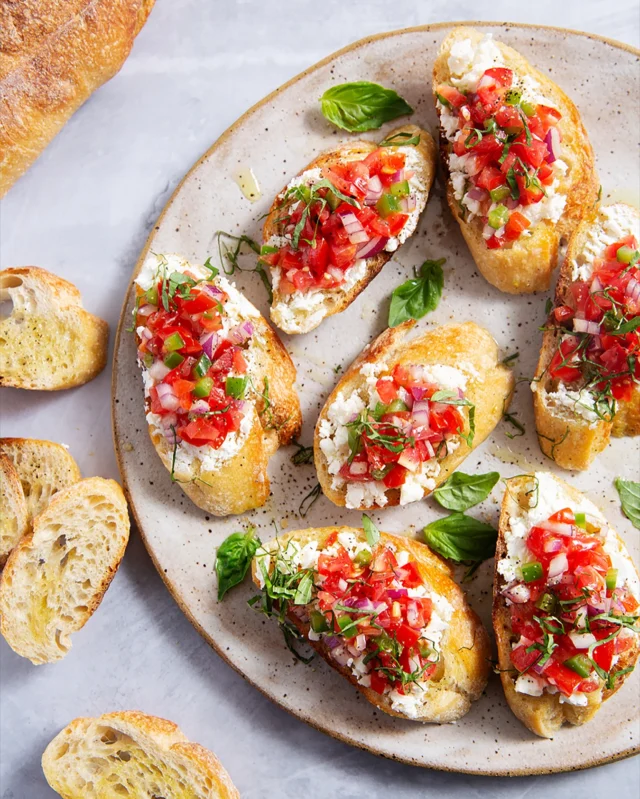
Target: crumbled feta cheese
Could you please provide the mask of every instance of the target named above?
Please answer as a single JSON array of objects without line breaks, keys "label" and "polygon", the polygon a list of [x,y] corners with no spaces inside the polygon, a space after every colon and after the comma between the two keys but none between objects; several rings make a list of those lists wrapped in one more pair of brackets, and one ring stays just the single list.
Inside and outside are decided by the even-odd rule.
[{"label": "crumbled feta cheese", "polygon": [[501,52],[492,38],[491,34],[487,34],[481,41],[475,44],[469,39],[458,41],[452,46],[448,60],[448,65],[451,76],[451,83],[462,92],[475,91],[478,82],[486,70],[492,67],[504,65],[504,61]]},{"label": "crumbled feta cheese", "polygon": [[542,696],[544,689],[543,683],[533,675],[527,674],[520,674],[516,680],[515,687],[516,692],[532,696]]},{"label": "crumbled feta cheese", "polygon": [[588,280],[593,272],[594,259],[602,257],[605,248],[627,236],[632,235],[640,240],[640,216],[635,208],[625,204],[619,203],[608,206],[601,207],[597,218],[585,238],[579,257],[571,263],[572,271],[572,280]]},{"label": "crumbled feta cheese", "polygon": [[577,414],[587,422],[591,428],[595,427],[601,418],[596,411],[596,398],[587,389],[575,390],[567,389],[565,383],[559,383],[555,391],[549,392],[535,383],[531,383],[532,390],[540,393],[549,411],[559,417],[570,417]]},{"label": "crumbled feta cheese", "polygon": [[562,692],[559,696],[559,702],[562,704],[567,704],[584,707],[588,705],[588,694],[576,691],[569,696],[565,696]]},{"label": "crumbled feta cheese", "polygon": [[378,482],[368,481],[360,483],[352,482],[347,483],[345,502],[347,508],[355,509],[362,507],[368,508],[376,506],[383,507],[388,503],[384,485]]}]

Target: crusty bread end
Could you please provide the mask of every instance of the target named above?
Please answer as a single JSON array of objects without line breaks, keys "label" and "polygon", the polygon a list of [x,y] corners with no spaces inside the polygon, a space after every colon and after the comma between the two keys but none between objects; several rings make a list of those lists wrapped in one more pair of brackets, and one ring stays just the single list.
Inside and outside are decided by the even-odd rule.
[{"label": "crusty bread end", "polygon": [[0,450],[0,569],[4,566],[11,551],[28,529],[29,514],[21,483],[17,472],[12,462]]}]

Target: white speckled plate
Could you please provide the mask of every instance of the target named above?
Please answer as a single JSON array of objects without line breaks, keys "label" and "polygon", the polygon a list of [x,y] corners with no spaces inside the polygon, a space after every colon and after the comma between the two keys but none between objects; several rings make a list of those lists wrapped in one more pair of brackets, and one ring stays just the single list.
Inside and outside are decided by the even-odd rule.
[{"label": "white speckled plate", "polygon": [[[216,651],[273,701],[310,724],[349,743],[401,761],[441,769],[482,774],[525,774],[577,769],[625,757],[639,750],[639,673],[585,727],[565,729],[552,741],[537,739],[524,728],[507,707],[497,676],[493,676],[486,692],[465,718],[453,725],[425,725],[384,716],[322,661],[306,666],[292,658],[277,628],[245,604],[252,593],[249,585],[234,590],[223,603],[217,603],[213,567],[216,548],[229,533],[252,522],[264,541],[272,536],[274,522],[288,529],[329,524],[359,525],[361,514],[339,510],[322,496],[304,520],[298,515],[299,503],[316,482],[313,465],[295,467],[289,462],[294,447],[282,449],[271,462],[272,497],[264,507],[244,517],[221,520],[205,515],[189,501],[162,466],[147,436],[133,337],[124,332],[130,320],[132,290],[125,297],[114,362],[114,432],[123,480],[141,533],[161,576],[183,611]],[[260,218],[281,186],[319,152],[345,137],[322,119],[317,99],[330,84],[364,78],[395,88],[416,110],[413,121],[434,129],[436,121],[430,91],[432,64],[441,40],[453,26],[448,23],[396,32],[360,41],[311,68],[254,107],[232,126],[186,176],[158,221],[144,250],[178,252],[201,262],[214,252],[214,232],[219,229],[260,237]],[[304,336],[283,338],[298,368],[298,385],[305,423],[302,441],[309,445],[319,409],[336,381],[336,369],[348,365],[364,345],[384,328],[391,290],[427,257],[446,257],[444,294],[439,309],[418,325],[420,330],[450,321],[472,319],[489,328],[505,352],[521,351],[516,373],[531,377],[537,357],[546,296],[511,297],[497,292],[478,274],[457,227],[446,208],[441,184],[436,186],[417,234],[346,312],[326,320],[318,330]],[[516,48],[555,79],[579,105],[596,151],[604,198],[638,203],[637,118],[632,111],[637,85],[638,53],[624,46],[592,36],[551,28],[478,24]],[[541,455],[534,434],[530,390],[523,383],[512,408],[527,427],[525,436],[510,441],[504,423],[462,465],[466,472],[499,470],[504,477],[537,468],[554,468]],[[636,479],[640,457],[638,440],[616,440],[586,474],[562,474],[599,504],[638,556],[638,533],[621,514],[612,481],[617,474]],[[432,500],[373,514],[382,530],[411,534],[442,513]],[[492,562],[486,562],[468,588],[471,603],[489,625]],[[267,316],[266,296],[256,274],[238,274],[236,283]],[[251,205],[235,183],[238,171],[251,167],[263,192],[259,200]],[[496,522],[501,491],[497,487],[491,500],[472,512]]]}]

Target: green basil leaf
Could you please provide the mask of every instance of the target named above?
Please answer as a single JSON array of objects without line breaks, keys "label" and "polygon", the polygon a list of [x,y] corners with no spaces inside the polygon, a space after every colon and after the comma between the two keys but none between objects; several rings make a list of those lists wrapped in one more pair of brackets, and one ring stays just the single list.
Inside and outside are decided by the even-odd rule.
[{"label": "green basil leaf", "polygon": [[321,110],[326,119],[338,127],[351,132],[360,132],[380,128],[383,123],[401,116],[413,114],[413,108],[394,91],[383,87],[378,84],[364,81],[346,83],[331,87],[321,97]]},{"label": "green basil leaf", "polygon": [[425,539],[430,548],[444,557],[459,562],[485,560],[494,556],[498,532],[491,526],[459,512],[454,512],[448,516],[431,523],[424,528]]},{"label": "green basil leaf", "polygon": [[453,511],[464,511],[476,505],[486,499],[500,478],[500,474],[496,471],[478,475],[470,475],[456,471],[441,485],[432,494],[441,506]]},{"label": "green basil leaf", "polygon": [[215,568],[218,579],[218,601],[222,600],[224,596],[229,589],[242,582],[246,575],[256,550],[261,543],[259,538],[255,534],[255,527],[250,526],[246,533],[239,532],[229,535],[218,549],[216,557]]},{"label": "green basil leaf", "polygon": [[613,330],[612,333],[614,335],[623,335],[633,331],[640,327],[640,315],[638,315],[620,325],[617,329]]},{"label": "green basil leaf", "polygon": [[306,571],[297,586],[293,599],[293,604],[298,605],[305,605],[310,603],[313,586],[313,571]]},{"label": "green basil leaf", "polygon": [[632,481],[627,481],[620,478],[616,478],[615,482],[620,498],[623,512],[636,528],[640,529],[640,483]]},{"label": "green basil leaf", "polygon": [[401,131],[386,138],[378,144],[378,147],[414,146],[418,145],[420,141],[420,135],[411,136],[411,134],[406,132]]},{"label": "green basil leaf", "polygon": [[362,521],[363,526],[367,542],[372,549],[377,544],[380,538],[380,531],[367,514],[363,514]]},{"label": "green basil leaf", "polygon": [[442,267],[446,259],[435,261],[428,260],[424,262],[417,277],[409,280],[397,287],[392,294],[388,323],[389,327],[394,327],[410,319],[419,319],[437,308],[441,297],[444,283],[444,277]]}]

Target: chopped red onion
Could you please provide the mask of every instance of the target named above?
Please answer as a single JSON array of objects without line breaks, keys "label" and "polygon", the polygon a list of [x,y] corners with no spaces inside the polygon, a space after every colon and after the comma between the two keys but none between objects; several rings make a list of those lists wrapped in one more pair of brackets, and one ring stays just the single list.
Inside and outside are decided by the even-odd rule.
[{"label": "chopped red onion", "polygon": [[[413,396],[416,401],[421,401],[426,393],[426,388],[416,387],[412,387],[411,392]],[[428,402],[427,404],[427,411],[428,409]]]},{"label": "chopped red onion", "polygon": [[503,591],[503,595],[515,604],[523,604],[530,600],[530,591],[529,587],[522,583],[519,583],[508,588]]},{"label": "chopped red onion", "polygon": [[405,588],[399,588],[395,589],[390,589],[386,592],[391,599],[395,600],[401,597],[408,596],[408,590]]},{"label": "chopped red onion", "polygon": [[219,337],[217,333],[213,332],[203,335],[200,339],[200,343],[203,349],[203,350],[210,360],[213,360],[215,350],[217,349],[219,342]]},{"label": "chopped red onion", "polygon": [[576,648],[582,650],[587,649],[593,645],[598,641],[592,633],[586,633],[570,632],[569,637]]},{"label": "chopped red onion", "polygon": [[558,130],[554,127],[550,128],[545,137],[544,142],[547,146],[548,153],[547,162],[552,163],[556,161],[559,156],[560,150],[560,138]]},{"label": "chopped red onion", "polygon": [[229,338],[234,344],[239,345],[245,343],[250,338],[253,333],[253,327],[251,323],[247,321],[245,321],[230,330],[228,336]]},{"label": "chopped red onion", "polygon": [[549,521],[539,522],[537,526],[558,535],[572,537],[575,533],[575,529],[573,525],[568,523]]},{"label": "chopped red onion", "polygon": [[629,281],[627,285],[625,293],[632,300],[636,301],[640,300],[640,281],[639,281],[632,277]]},{"label": "chopped red onion", "polygon": [[388,238],[380,236],[376,236],[367,241],[360,246],[356,252],[356,259],[364,259],[372,257],[383,250],[388,240]]},{"label": "chopped red onion", "polygon": [[368,241],[369,238],[361,223],[352,211],[345,211],[343,212],[339,212],[339,215],[352,244],[359,244]]},{"label": "chopped red onion", "polygon": [[400,207],[403,213],[410,213],[414,211],[417,206],[417,202],[416,197],[413,193],[407,197],[403,197],[400,202]]},{"label": "chopped red onion", "polygon": [[550,561],[548,571],[548,578],[551,579],[559,576],[565,573],[569,569],[567,555],[564,553],[559,553]]},{"label": "chopped red onion", "polygon": [[329,275],[335,279],[338,283],[342,283],[344,279],[344,272],[337,267],[333,265],[329,265],[326,270]]},{"label": "chopped red onion", "polygon": [[199,399],[193,403],[190,409],[190,413],[200,414],[204,414],[208,413],[210,409],[208,403],[203,399]]},{"label": "chopped red onion", "polygon": [[148,328],[145,327],[140,330],[139,336],[142,341],[147,341],[153,338],[153,334],[151,332]]},{"label": "chopped red onion", "polygon": [[550,540],[545,543],[544,548],[545,553],[555,553],[560,551],[564,545],[561,539],[556,538]]},{"label": "chopped red onion", "polygon": [[[160,396],[160,392],[158,392],[158,399],[163,409],[171,411],[175,411],[180,407],[180,402],[178,398],[175,394],[171,393],[166,393],[162,396]],[[166,384],[159,384],[158,388],[161,386]]]},{"label": "chopped red onion", "polygon": [[600,325],[596,322],[583,319],[579,319],[574,316],[573,323],[574,331],[596,335],[600,333]]},{"label": "chopped red onion", "polygon": [[420,461],[418,457],[416,452],[412,450],[405,450],[398,459],[397,463],[411,471],[416,471],[420,465]]},{"label": "chopped red onion", "polygon": [[374,205],[379,200],[383,193],[383,187],[379,176],[375,175],[369,179],[367,186],[366,195],[364,201],[366,205]]},{"label": "chopped red onion", "polygon": [[365,650],[367,642],[364,634],[361,633],[356,636],[355,643],[355,647],[358,652],[362,652]]},{"label": "chopped red onion", "polygon": [[486,189],[482,188],[476,186],[469,190],[466,195],[470,199],[476,201],[482,201],[488,198],[489,194]]},{"label": "chopped red onion", "polygon": [[341,641],[339,637],[335,636],[328,636],[323,638],[323,642],[327,645],[329,649],[334,649],[340,645]]},{"label": "chopped red onion", "polygon": [[210,295],[215,298],[219,299],[225,296],[223,291],[213,284],[212,283],[204,282],[202,285],[204,290]]},{"label": "chopped red onion", "polygon": [[397,183],[406,180],[405,171],[403,167],[402,169],[398,170],[392,175],[391,179],[391,183]]},{"label": "chopped red onion", "polygon": [[418,609],[416,601],[409,601],[407,604],[407,621],[410,627],[414,627],[414,628],[418,626]]},{"label": "chopped red onion", "polygon": [[503,201],[505,206],[510,210],[515,210],[519,205],[519,201],[510,196]]},{"label": "chopped red onion", "polygon": [[144,317],[148,317],[157,310],[156,306],[150,304],[146,304],[140,307],[139,307],[137,311],[137,315]]},{"label": "chopped red onion", "polygon": [[590,289],[591,294],[597,293],[603,289],[603,285],[599,277],[595,276],[591,284]]},{"label": "chopped red onion", "polygon": [[172,370],[161,361],[155,361],[149,369],[149,375],[154,381],[158,382],[162,381],[167,374]]},{"label": "chopped red onion", "polygon": [[349,470],[350,474],[355,475],[362,475],[367,473],[368,467],[367,463],[363,462],[354,462],[350,465]]}]

